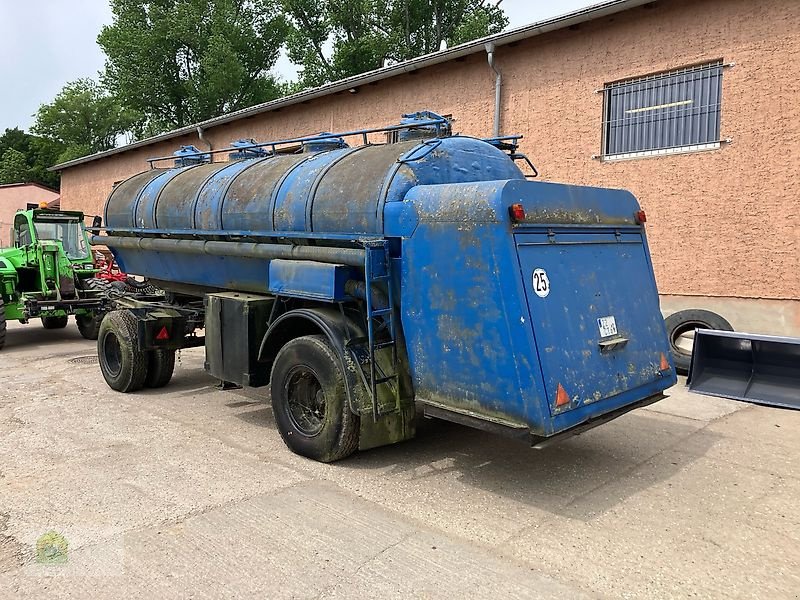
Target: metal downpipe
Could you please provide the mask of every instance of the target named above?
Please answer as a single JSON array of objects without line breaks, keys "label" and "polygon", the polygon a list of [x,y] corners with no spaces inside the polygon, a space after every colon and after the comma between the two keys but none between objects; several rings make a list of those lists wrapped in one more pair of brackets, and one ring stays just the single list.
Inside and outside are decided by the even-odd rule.
[{"label": "metal downpipe", "polygon": [[[196,132],[200,141],[207,145],[209,151],[213,151],[213,146],[211,142],[206,138],[204,134],[204,129],[200,126],[196,126]],[[213,162],[213,157],[212,160]]]},{"label": "metal downpipe", "polygon": [[494,59],[495,46],[492,42],[485,44],[485,48],[487,55],[488,64],[495,74],[495,103],[494,114],[493,137],[500,137],[500,121],[501,99],[502,74],[496,66]]}]

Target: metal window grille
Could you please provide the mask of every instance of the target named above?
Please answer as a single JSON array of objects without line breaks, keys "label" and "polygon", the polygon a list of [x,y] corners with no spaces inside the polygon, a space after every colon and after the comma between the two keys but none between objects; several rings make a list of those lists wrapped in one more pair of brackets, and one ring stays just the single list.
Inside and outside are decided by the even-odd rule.
[{"label": "metal window grille", "polygon": [[723,66],[721,61],[609,84],[604,87],[603,157],[635,153],[647,153],[671,149],[700,146],[719,143],[720,136],[721,95]]}]

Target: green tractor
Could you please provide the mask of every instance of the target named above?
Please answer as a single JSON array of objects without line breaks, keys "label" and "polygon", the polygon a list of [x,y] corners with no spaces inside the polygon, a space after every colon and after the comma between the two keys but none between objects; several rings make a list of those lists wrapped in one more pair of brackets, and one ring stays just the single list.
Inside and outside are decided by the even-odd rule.
[{"label": "green tractor", "polygon": [[94,279],[96,271],[84,223],[84,215],[80,212],[43,209],[19,211],[15,216],[12,231],[13,247],[0,250],[0,349],[5,345],[7,320],[17,319],[24,324],[39,317],[45,329],[57,329],[66,327],[69,315],[75,315],[79,331],[85,339],[96,339],[107,299],[105,282]]}]

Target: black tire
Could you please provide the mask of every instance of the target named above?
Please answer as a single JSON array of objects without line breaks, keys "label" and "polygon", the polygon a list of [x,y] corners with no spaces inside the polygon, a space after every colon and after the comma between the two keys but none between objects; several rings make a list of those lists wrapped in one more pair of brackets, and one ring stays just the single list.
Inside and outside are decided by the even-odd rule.
[{"label": "black tire", "polygon": [[334,462],[350,455],[357,450],[360,426],[359,417],[350,411],[347,400],[344,375],[341,369],[338,355],[324,336],[317,335],[297,338],[287,343],[279,352],[273,365],[271,377],[271,397],[276,423],[282,437],[289,449],[298,454],[325,463]]},{"label": "black tire", "polygon": [[2,298],[0,296],[0,350],[4,347],[6,339],[7,323],[4,303]]},{"label": "black tire", "polygon": [[174,350],[154,350],[147,353],[148,359],[147,375],[144,383],[145,387],[152,388],[160,388],[166,386],[172,378],[174,370],[176,354]]},{"label": "black tire", "polygon": [[119,293],[128,293],[130,290],[127,285],[124,281],[110,281],[110,291],[115,292],[119,295]]},{"label": "black tire", "polygon": [[62,329],[66,327],[68,323],[68,316],[56,316],[52,317],[41,317],[42,326],[46,329],[50,330],[55,329]]},{"label": "black tire", "polygon": [[125,393],[137,391],[143,387],[148,373],[148,357],[146,352],[139,350],[137,342],[137,323],[132,314],[126,310],[117,310],[107,314],[101,323],[97,342],[99,363],[104,378],[109,386],[114,390]]},{"label": "black tire", "polygon": [[107,296],[109,291],[111,288],[111,282],[107,279],[99,279],[96,277],[92,277],[91,279],[87,279],[84,285],[88,290],[93,290],[96,292],[101,292]]},{"label": "black tire", "polygon": [[690,368],[693,345],[693,336],[690,340],[683,336],[693,334],[694,330],[700,328],[727,331],[733,331],[731,324],[721,316],[710,311],[698,309],[689,309],[676,312],[666,318],[665,322],[673,358],[676,369],[679,373],[686,374]]},{"label": "black tire", "polygon": [[82,337],[88,340],[97,340],[98,338],[100,326],[104,317],[104,313],[96,313],[89,315],[76,315],[76,320],[77,326]]}]

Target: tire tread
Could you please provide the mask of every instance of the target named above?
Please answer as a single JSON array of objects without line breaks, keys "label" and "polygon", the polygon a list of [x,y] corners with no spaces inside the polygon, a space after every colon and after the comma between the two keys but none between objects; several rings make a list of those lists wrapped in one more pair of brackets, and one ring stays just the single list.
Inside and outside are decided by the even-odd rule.
[{"label": "tire tread", "polygon": [[139,391],[144,386],[148,371],[148,365],[147,354],[136,347],[135,343],[138,329],[135,318],[128,310],[116,310],[107,314],[101,325],[98,340],[98,355],[100,355],[101,369],[102,371],[102,344],[105,330],[110,328],[121,342],[126,341],[127,345],[122,348],[123,354],[127,352],[129,356],[130,369],[125,369],[124,358],[119,381],[110,380],[103,370],[103,375],[106,381],[111,388],[124,393]]},{"label": "tire tread", "polygon": [[[309,345],[313,345],[334,368],[335,376],[334,388],[341,391],[342,396],[341,409],[341,426],[337,436],[329,448],[317,448],[310,451],[304,451],[294,444],[293,436],[288,434],[279,423],[278,428],[285,443],[294,452],[325,463],[335,462],[353,454],[359,448],[360,422],[359,417],[351,412],[346,397],[345,385],[347,384],[341,368],[339,357],[327,338],[322,335],[313,335],[295,338],[283,346],[276,357],[273,367],[273,375],[280,366],[284,357],[293,353],[296,348]],[[272,397],[273,410],[276,414],[276,421],[278,421],[277,412],[282,410],[273,392]],[[271,387],[274,391],[276,384],[274,376]]]}]

